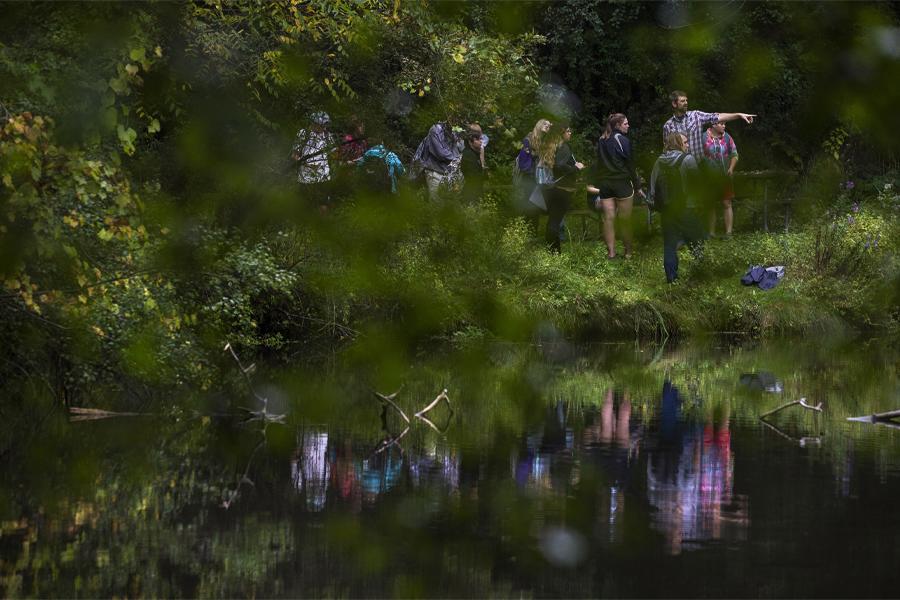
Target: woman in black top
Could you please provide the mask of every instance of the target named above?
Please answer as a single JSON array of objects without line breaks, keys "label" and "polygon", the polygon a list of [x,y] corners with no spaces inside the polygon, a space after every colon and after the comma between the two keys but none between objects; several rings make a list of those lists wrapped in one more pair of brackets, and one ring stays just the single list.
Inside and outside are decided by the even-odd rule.
[{"label": "woman in black top", "polygon": [[568,127],[560,127],[555,130],[551,130],[548,143],[543,144],[539,152],[540,159],[539,165],[552,166],[555,183],[544,190],[544,196],[547,206],[548,218],[546,232],[546,240],[550,250],[557,253],[561,252],[561,224],[570,205],[572,196],[578,185],[577,180],[578,172],[584,168],[583,164],[576,161],[568,145],[573,131]]},{"label": "woman in black top", "polygon": [[482,199],[484,188],[484,167],[482,159],[484,138],[480,125],[471,125],[464,136],[465,144],[462,154],[460,167],[464,178],[462,193],[463,199],[470,204],[476,203]]},{"label": "woman in black top", "polygon": [[588,186],[590,207],[604,212],[604,237],[608,251],[608,258],[616,258],[615,237],[615,219],[619,219],[626,258],[631,258],[632,240],[630,217],[632,213],[634,194],[643,195],[640,181],[635,170],[630,143],[626,135],[629,129],[629,123],[625,114],[615,113],[608,117],[606,127],[597,144],[597,163],[593,179],[595,186]]}]

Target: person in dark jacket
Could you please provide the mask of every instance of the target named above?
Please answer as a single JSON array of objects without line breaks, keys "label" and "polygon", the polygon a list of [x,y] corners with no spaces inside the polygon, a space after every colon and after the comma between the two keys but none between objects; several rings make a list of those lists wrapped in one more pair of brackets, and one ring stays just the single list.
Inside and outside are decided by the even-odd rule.
[{"label": "person in dark jacket", "polygon": [[441,197],[442,190],[454,187],[459,169],[461,153],[457,144],[458,140],[450,123],[445,122],[433,125],[415,152],[412,163],[411,177],[415,179],[424,171],[425,178],[429,199],[437,202]]},{"label": "person in dark jacket", "polygon": [[558,126],[555,130],[551,129],[547,141],[538,150],[539,159],[538,166],[551,166],[554,184],[545,188],[544,195],[547,206],[548,218],[546,232],[546,242],[551,252],[559,253],[561,249],[561,224],[570,206],[572,196],[578,186],[577,178],[584,165],[576,160],[568,144],[572,134],[571,128],[566,126]]},{"label": "person in dark jacket", "polygon": [[632,248],[631,216],[635,194],[642,195],[641,182],[636,172],[630,142],[626,136],[630,127],[627,117],[620,113],[614,113],[608,117],[605,129],[597,144],[597,160],[592,179],[595,185],[589,191],[591,208],[604,212],[604,238],[608,252],[608,259],[616,258],[616,249],[615,245],[616,231],[615,221],[618,220],[624,245],[625,257],[630,259]]},{"label": "person in dark jacket", "polygon": [[484,135],[480,126],[472,123],[467,130],[465,136],[465,146],[462,152],[461,169],[464,178],[463,189],[463,197],[466,202],[473,203],[480,201],[484,191],[484,170],[483,153]]},{"label": "person in dark jacket", "polygon": [[695,257],[699,258],[702,254],[705,234],[698,212],[701,185],[698,176],[698,165],[694,157],[687,153],[687,137],[683,134],[675,132],[670,134],[666,142],[665,150],[658,158],[652,170],[650,181],[650,199],[662,216],[663,250],[663,262],[667,282],[672,283],[678,278],[678,248],[682,243],[687,243]]}]

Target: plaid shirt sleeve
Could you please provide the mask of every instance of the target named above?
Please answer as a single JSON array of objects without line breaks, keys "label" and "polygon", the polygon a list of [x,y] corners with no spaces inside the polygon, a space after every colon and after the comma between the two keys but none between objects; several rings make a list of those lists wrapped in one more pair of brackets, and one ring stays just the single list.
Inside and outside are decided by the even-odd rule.
[{"label": "plaid shirt sleeve", "polygon": [[697,120],[699,128],[704,128],[710,124],[718,123],[719,119],[719,113],[709,113],[701,111],[691,111],[694,113],[693,117]]},{"label": "plaid shirt sleeve", "polygon": [[672,132],[671,119],[665,122],[662,129],[663,139],[663,145],[664,147],[669,134]]}]

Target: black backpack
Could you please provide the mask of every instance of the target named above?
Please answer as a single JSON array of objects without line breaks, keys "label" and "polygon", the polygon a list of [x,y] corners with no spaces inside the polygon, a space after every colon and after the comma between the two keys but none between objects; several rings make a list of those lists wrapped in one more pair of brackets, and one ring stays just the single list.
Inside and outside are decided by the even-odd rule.
[{"label": "black backpack", "polygon": [[653,206],[655,210],[660,211],[673,206],[683,206],[685,203],[685,189],[683,179],[680,170],[681,165],[688,155],[684,152],[672,165],[660,164],[660,168],[654,190]]}]

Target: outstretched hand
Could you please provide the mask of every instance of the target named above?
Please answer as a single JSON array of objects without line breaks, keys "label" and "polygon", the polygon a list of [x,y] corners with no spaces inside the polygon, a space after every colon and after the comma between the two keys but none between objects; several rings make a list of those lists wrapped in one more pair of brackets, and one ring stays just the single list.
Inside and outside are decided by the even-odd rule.
[{"label": "outstretched hand", "polygon": [[756,116],[755,114],[739,113],[738,113],[741,118],[746,122],[749,124],[754,122],[753,121]]}]

